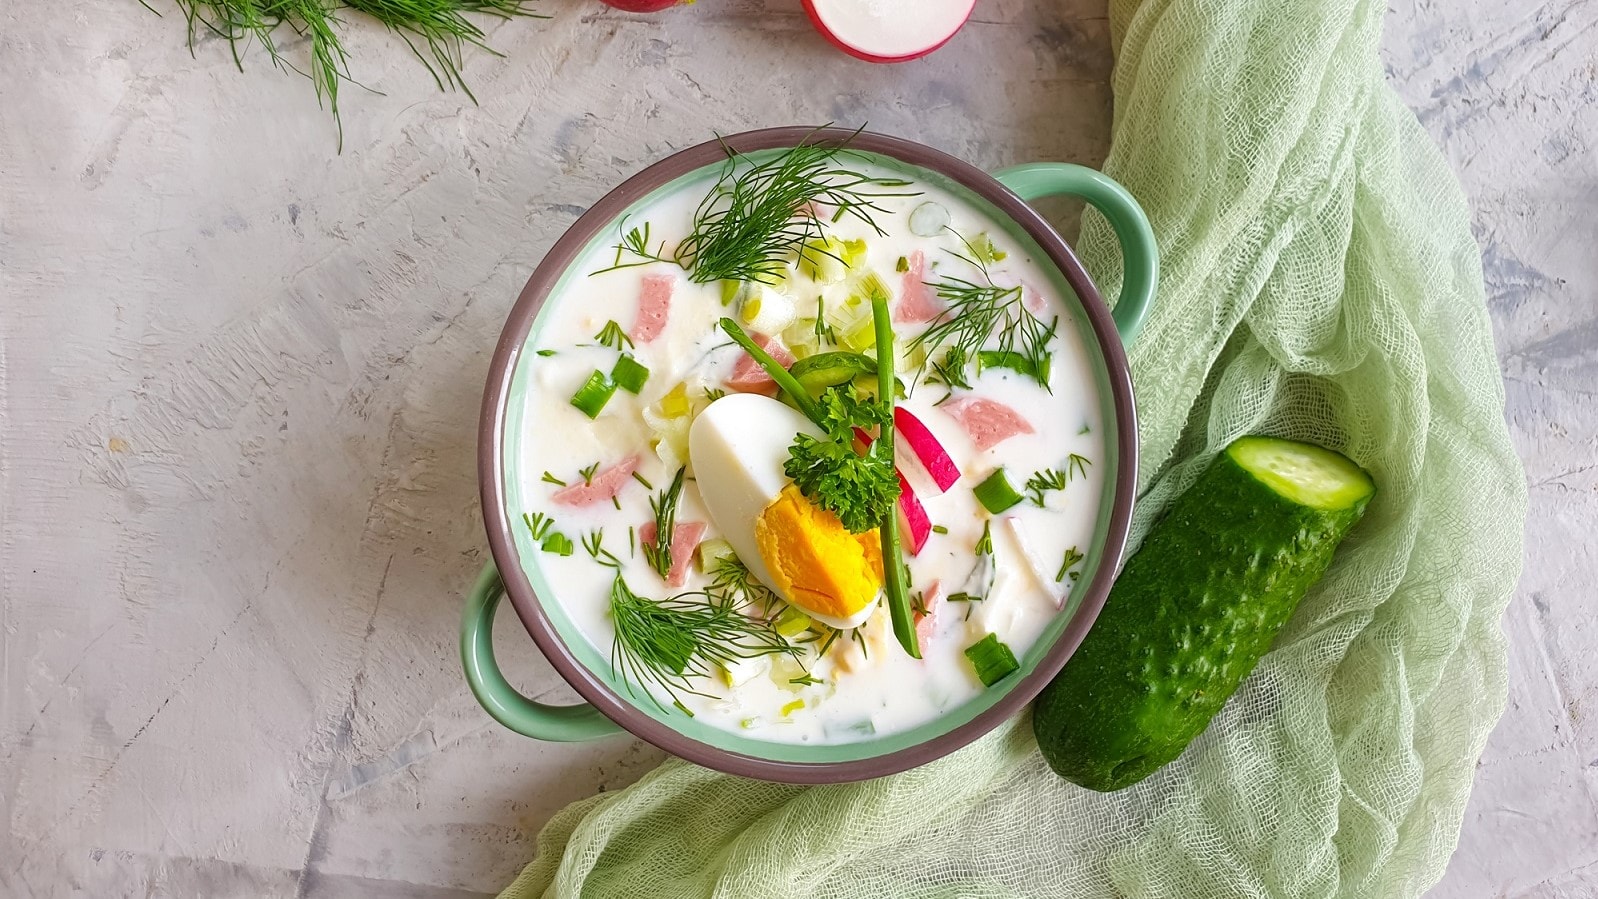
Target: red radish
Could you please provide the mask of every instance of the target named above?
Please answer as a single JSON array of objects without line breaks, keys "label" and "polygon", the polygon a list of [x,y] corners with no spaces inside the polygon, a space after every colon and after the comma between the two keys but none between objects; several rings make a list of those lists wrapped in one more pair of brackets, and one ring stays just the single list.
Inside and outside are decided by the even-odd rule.
[{"label": "red radish", "polygon": [[680,0],[601,0],[606,4],[618,9],[631,12],[654,12],[666,9],[682,1]]},{"label": "red radish", "polygon": [[959,479],[961,473],[950,455],[927,426],[912,413],[903,407],[894,407],[894,424],[908,447],[936,485],[940,493],[945,492]]},{"label": "red radish", "polygon": [[900,487],[899,510],[902,535],[908,538],[908,548],[911,555],[917,555],[924,546],[931,532],[932,524],[922,504],[902,474],[897,472]]},{"label": "red radish", "polygon": [[876,63],[892,63],[917,59],[934,51],[951,39],[971,15],[976,0],[804,0],[804,5],[813,25],[834,45],[857,58]]}]

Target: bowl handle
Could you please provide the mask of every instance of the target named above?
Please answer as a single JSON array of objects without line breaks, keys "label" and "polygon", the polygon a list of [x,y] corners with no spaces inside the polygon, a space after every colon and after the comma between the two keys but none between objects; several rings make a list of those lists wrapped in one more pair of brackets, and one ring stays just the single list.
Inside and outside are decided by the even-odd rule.
[{"label": "bowl handle", "polygon": [[503,583],[493,563],[489,562],[480,574],[468,597],[463,614],[461,634],[461,655],[468,683],[475,697],[494,719],[515,732],[545,741],[570,742],[590,740],[619,732],[621,728],[588,703],[566,706],[552,706],[526,698],[508,683],[497,665],[492,644],[492,631],[494,615],[504,591]]},{"label": "bowl handle", "polygon": [[1113,309],[1113,318],[1124,345],[1134,340],[1152,302],[1158,274],[1158,251],[1152,229],[1144,212],[1126,188],[1099,171],[1074,164],[1054,163],[1030,163],[1006,168],[993,173],[995,178],[1026,201],[1054,195],[1070,195],[1084,200],[1104,215],[1111,225],[1121,246],[1124,272],[1121,294]]}]

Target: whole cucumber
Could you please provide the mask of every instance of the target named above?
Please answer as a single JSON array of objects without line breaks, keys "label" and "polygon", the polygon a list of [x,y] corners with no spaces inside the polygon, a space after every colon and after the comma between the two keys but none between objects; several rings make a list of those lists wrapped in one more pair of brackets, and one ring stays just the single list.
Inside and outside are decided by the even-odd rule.
[{"label": "whole cucumber", "polygon": [[1061,673],[1040,695],[1034,707],[1034,732],[1043,755],[1056,773],[1091,790],[1112,791],[1134,784],[1179,756],[1204,729],[1269,647],[1306,592],[1324,574],[1340,541],[1362,515],[1376,488],[1366,472],[1342,455],[1311,444],[1250,435],[1232,443],[1154,527],[1118,578],[1096,623]]}]

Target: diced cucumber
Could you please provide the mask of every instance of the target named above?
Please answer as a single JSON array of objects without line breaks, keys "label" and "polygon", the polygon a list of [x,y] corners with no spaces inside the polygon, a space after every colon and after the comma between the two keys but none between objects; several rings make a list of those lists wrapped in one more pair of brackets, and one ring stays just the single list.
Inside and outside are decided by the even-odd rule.
[{"label": "diced cucumber", "polygon": [[701,572],[708,574],[713,573],[719,564],[728,559],[736,560],[736,555],[730,543],[723,538],[711,538],[701,542],[697,549],[698,564]]},{"label": "diced cucumber", "polygon": [[1127,562],[1095,624],[1059,676],[1040,695],[1034,709],[1034,730],[1042,753],[1056,772],[1082,786],[1106,792],[1135,783],[1176,758],[1199,735],[1268,649],[1305,594],[1324,575],[1340,542],[1360,518],[1376,489],[1368,474],[1345,457],[1317,446],[1274,438],[1245,436],[1227,448],[1151,530],[1139,551]]},{"label": "diced cucumber", "polygon": [[912,233],[920,237],[936,237],[948,227],[951,221],[950,213],[947,208],[935,202],[928,201],[918,205],[909,215],[909,226]]}]

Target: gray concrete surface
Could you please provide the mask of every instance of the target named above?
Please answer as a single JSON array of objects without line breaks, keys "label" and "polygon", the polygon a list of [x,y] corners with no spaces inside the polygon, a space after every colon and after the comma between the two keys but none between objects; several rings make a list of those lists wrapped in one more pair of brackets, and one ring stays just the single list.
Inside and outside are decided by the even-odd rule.
[{"label": "gray concrete surface", "polygon": [[[466,73],[483,105],[439,92],[387,34],[365,22],[347,31],[361,88],[345,87],[343,153],[305,83],[251,54],[242,76],[215,40],[188,53],[170,0],[152,0],[165,19],[134,3],[10,3],[0,8],[0,616],[4,686],[0,694],[0,894],[452,897],[495,891],[531,856],[538,826],[567,801],[630,783],[660,759],[653,749],[620,739],[587,746],[538,745],[492,725],[463,689],[454,648],[459,595],[485,557],[474,488],[473,429],[482,376],[501,318],[532,265],[581,209],[626,174],[712,130],[832,119],[910,136],[989,166],[1040,158],[1096,163],[1107,150],[1110,56],[1102,0],[986,0],[959,40],[924,63],[879,69],[845,60],[814,36],[792,0],[709,0],[660,18],[626,17],[581,0],[545,0],[553,21],[494,24],[490,40],[508,56],[471,55]],[[1391,11],[1386,55],[1395,84],[1449,154],[1474,201],[1516,442],[1528,464],[1532,505],[1526,576],[1504,622],[1512,641],[1511,704],[1482,761],[1458,854],[1435,897],[1598,897],[1598,616],[1591,602],[1598,523],[1598,152],[1598,3],[1418,0]],[[570,695],[506,618],[501,646],[514,680],[553,700]]]}]

